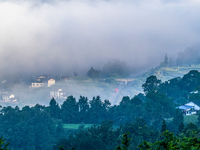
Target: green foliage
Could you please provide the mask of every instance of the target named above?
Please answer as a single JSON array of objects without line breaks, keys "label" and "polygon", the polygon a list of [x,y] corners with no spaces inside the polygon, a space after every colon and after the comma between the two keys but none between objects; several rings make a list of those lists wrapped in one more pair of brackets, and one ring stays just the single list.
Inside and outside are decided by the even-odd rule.
[{"label": "green foliage", "polygon": [[90,123],[94,123],[98,124],[104,122],[102,121],[107,120],[109,119],[108,110],[111,104],[108,100],[104,100],[106,101],[102,102],[100,96],[95,97],[97,98],[93,97],[93,99],[88,103],[90,103],[90,107],[88,112],[90,115],[89,117]]},{"label": "green foliage", "polygon": [[190,93],[189,96],[189,101],[198,101],[196,100],[200,101],[200,92],[199,91],[196,93]]},{"label": "green foliage", "polygon": [[1,137],[0,138],[0,150],[9,150],[8,146],[9,144],[10,143],[6,143],[4,139]]},{"label": "green foliage", "polygon": [[[0,132],[3,137],[5,137],[10,144],[11,148],[18,150],[29,149],[29,150],[40,149],[46,149],[51,150],[54,144],[56,149],[71,149],[76,148],[77,150],[92,149],[99,150],[103,149],[110,150],[115,148],[117,149],[137,149],[137,145],[143,142],[140,146],[141,149],[170,149],[179,148],[188,149],[192,144],[198,145],[200,133],[195,123],[200,127],[199,115],[187,116],[184,119],[182,112],[175,107],[180,102],[187,101],[188,96],[193,88],[199,87],[199,73],[196,71],[191,71],[182,78],[175,78],[163,83],[154,76],[150,76],[143,85],[143,88],[146,94],[139,94],[132,98],[128,96],[123,97],[119,105],[111,106],[111,103],[107,100],[102,101],[99,95],[90,100],[86,97],[81,96],[77,102],[73,96],[69,96],[60,107],[54,98],[52,99],[47,107],[38,104],[33,107],[26,106],[21,109],[18,107],[13,108],[9,106],[0,109]],[[122,144],[116,148],[120,139],[122,139]],[[166,121],[162,119],[171,118],[172,121]],[[191,117],[197,122],[189,123],[192,121]],[[110,121],[103,122],[108,119]],[[169,132],[165,130],[169,128]],[[63,144],[63,148],[59,146]],[[176,137],[173,133],[177,134]],[[57,144],[54,143],[58,140]],[[96,126],[92,124],[98,124]],[[159,131],[161,131],[161,137]],[[73,133],[70,137],[70,133]]]},{"label": "green foliage", "polygon": [[200,112],[198,112],[197,115],[197,125],[200,126]]},{"label": "green foliage", "polygon": [[[158,88],[159,91],[163,93],[165,93],[170,97],[175,99],[175,101],[173,101],[179,105],[180,105],[187,102],[188,100],[188,96],[190,101],[197,100],[199,100],[200,98],[199,92],[195,93],[192,91],[198,91],[198,87],[200,86],[200,73],[196,70],[192,70],[187,74],[185,74],[181,79],[180,77],[174,78],[161,84],[160,85]],[[192,92],[194,93],[191,93]]]},{"label": "green foliage", "polygon": [[183,131],[184,127],[184,125],[182,121],[181,124],[179,126],[179,133],[181,133]]},{"label": "green foliage", "polygon": [[52,118],[59,119],[60,117],[60,108],[58,104],[54,98],[52,98],[49,104],[49,108],[48,106],[50,115]]},{"label": "green foliage", "polygon": [[87,76],[93,79],[99,78],[101,73],[99,72],[101,71],[94,69],[92,66],[88,72],[87,71]]},{"label": "green foliage", "polygon": [[74,148],[66,149],[62,147],[64,146],[60,146],[59,149],[60,150],[77,150]]},{"label": "green foliage", "polygon": [[124,96],[121,101],[120,103],[120,107],[122,105],[128,105],[130,102],[130,97],[128,96]]},{"label": "green foliage", "polygon": [[62,119],[64,123],[77,123],[78,121],[77,117],[79,109],[75,98],[73,96],[69,96],[63,103],[61,106],[61,113]]},{"label": "green foliage", "polygon": [[130,141],[132,140],[129,136],[130,133],[128,132],[124,134],[123,133],[121,145],[116,147],[115,150],[128,150],[128,149],[130,145]]},{"label": "green foliage", "polygon": [[4,115],[0,117],[0,132],[7,140],[10,144],[10,148],[18,150],[19,149],[44,149],[42,150],[50,149],[52,148],[54,139],[57,135],[55,133],[56,129],[55,125],[47,112],[45,107],[38,104],[31,108],[27,106],[22,108],[22,110],[18,110],[20,108],[4,107],[1,111]]},{"label": "green foliage", "polygon": [[198,115],[199,114],[195,115],[184,116],[184,124],[189,124],[191,122],[197,124],[198,124]]},{"label": "green foliage", "polygon": [[[107,121],[109,122],[104,122],[100,125],[96,126],[95,125],[88,128],[80,127],[76,133],[68,138],[68,139],[63,140],[58,142],[57,145],[62,145],[64,149],[69,149],[74,148],[78,150],[91,149],[99,150],[106,149],[114,149],[114,147],[117,143],[116,144],[117,138],[116,134],[114,131],[112,122],[111,122]],[[56,146],[58,147],[60,146]]]},{"label": "green foliage", "polygon": [[[165,93],[170,97],[172,97],[176,99],[185,99],[185,93],[186,93],[182,88],[180,85],[181,79],[180,77],[176,77],[178,78],[174,78],[161,84],[159,87],[159,91],[163,93]],[[182,102],[184,103],[183,101],[179,102],[182,103]]]},{"label": "green foliage", "polygon": [[173,103],[172,100],[167,97],[166,94],[160,93],[161,92],[150,91],[146,96],[147,99],[145,104],[144,105],[145,112],[144,117],[150,124],[154,123],[156,128],[160,128],[160,127],[162,120],[165,116],[169,116],[169,117],[173,116],[173,115],[175,108]]},{"label": "green foliage", "polygon": [[147,78],[146,81],[142,86],[143,89],[146,94],[149,92],[157,91],[160,84],[161,84],[161,80],[158,80],[156,76],[151,76]]},{"label": "green foliage", "polygon": [[89,113],[88,114],[89,109],[89,105],[88,98],[86,97],[80,96],[78,103],[79,111],[79,120],[84,123],[88,123]]},{"label": "green foliage", "polygon": [[163,132],[167,130],[167,126],[165,120],[163,118],[162,125],[161,132]]},{"label": "green foliage", "polygon": [[144,111],[144,106],[141,104],[143,104],[139,97],[134,97],[136,98],[131,99],[127,96],[124,96],[121,101],[119,106],[115,107],[111,107],[110,111],[108,111],[112,114],[113,118],[117,124],[122,124],[127,122],[131,122],[135,120],[135,119],[139,117],[143,117]]},{"label": "green foliage", "polygon": [[149,143],[145,141],[141,144],[138,147],[143,150],[159,150],[161,149],[166,150],[170,149],[171,150],[179,149],[188,150],[195,150],[199,149],[200,144],[200,140],[195,137],[186,137],[180,138],[178,137],[166,130],[166,131],[161,134],[161,140],[157,141],[153,143]]},{"label": "green foliage", "polygon": [[193,135],[193,133],[198,132],[198,127],[195,125],[197,124],[195,124],[191,122],[192,123],[187,124],[183,130],[183,133],[188,137],[189,137]]},{"label": "green foliage", "polygon": [[184,75],[181,81],[180,85],[182,88],[183,89],[184,89],[190,92],[194,90],[198,87],[200,86],[200,73],[196,70],[191,70],[188,74]]},{"label": "green foliage", "polygon": [[184,121],[183,113],[180,111],[182,110],[176,109],[173,119],[173,122],[175,126],[176,130],[178,130],[178,128],[180,124],[180,123]]},{"label": "green foliage", "polygon": [[135,96],[135,97],[131,99],[131,104],[135,106],[141,106],[143,103],[141,99],[137,96]]},{"label": "green foliage", "polygon": [[121,131],[123,131],[123,133],[128,133],[129,131],[132,141],[131,139],[130,146],[131,148],[135,149],[141,142],[145,140],[148,141],[154,141],[156,137],[157,139],[158,133],[159,132],[154,131],[152,128],[148,127],[144,119],[140,118],[138,118],[133,122],[127,123],[121,126]]}]

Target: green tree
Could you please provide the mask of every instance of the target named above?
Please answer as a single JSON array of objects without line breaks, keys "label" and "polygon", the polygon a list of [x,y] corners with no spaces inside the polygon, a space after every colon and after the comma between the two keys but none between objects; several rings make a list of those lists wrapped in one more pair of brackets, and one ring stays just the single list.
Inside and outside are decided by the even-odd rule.
[{"label": "green tree", "polygon": [[147,100],[145,104],[144,105],[145,112],[144,115],[145,120],[147,120],[151,125],[151,123],[155,123],[155,127],[159,129],[163,118],[167,115],[169,116],[173,116],[174,112],[174,105],[171,99],[170,99],[164,94],[159,92],[151,91],[146,96]]},{"label": "green tree", "polygon": [[[130,97],[128,96],[124,96],[121,101],[118,107],[117,106],[115,110],[117,114],[117,118],[114,118],[118,120],[119,120],[119,124],[125,123],[129,120],[130,122],[129,118],[133,115],[130,114],[131,112]],[[134,119],[136,118],[131,118]]]},{"label": "green tree", "polygon": [[94,69],[92,66],[88,72],[87,71],[87,76],[93,79],[99,78],[100,76],[100,71],[95,69]]},{"label": "green tree", "polygon": [[10,107],[6,108],[6,106],[3,111],[5,111],[4,115],[0,118],[0,132],[2,136],[6,137],[6,140],[10,143],[10,147],[13,149],[26,149],[30,150],[39,149],[48,150],[46,149],[51,149],[53,145],[53,141],[55,137],[55,129],[56,129],[55,125],[49,115],[50,114],[45,111],[45,107],[38,104],[31,108],[27,106],[22,108],[22,110],[19,110],[16,106],[15,109],[14,109]]},{"label": "green tree", "polygon": [[58,104],[54,98],[52,98],[49,104],[49,108],[50,116],[53,118],[58,118],[56,119],[60,118],[60,108]]},{"label": "green tree", "polygon": [[195,124],[191,122],[192,123],[187,124],[184,129],[183,132],[185,135],[189,137],[193,135],[193,133],[198,132],[198,127],[195,125],[197,124]]},{"label": "green tree", "polygon": [[196,70],[191,70],[188,74],[184,75],[182,79],[181,80],[180,87],[182,87],[182,89],[187,90],[185,91],[191,92],[195,90],[196,88],[200,86],[200,73]]},{"label": "green tree", "polygon": [[128,105],[130,102],[130,97],[128,96],[124,96],[121,101],[120,104],[120,106],[124,105]]},{"label": "green tree", "polygon": [[178,149],[185,150],[198,150],[200,146],[200,141],[197,137],[193,136],[189,137],[181,137],[179,138],[172,133],[171,133],[167,130],[161,134],[161,140],[159,140],[153,143],[147,142],[145,141],[137,147],[143,150],[145,149],[148,150],[174,150]]},{"label": "green tree", "polygon": [[101,100],[100,96],[95,97],[97,98],[93,97],[93,99],[88,103],[90,103],[90,107],[89,111],[90,117],[89,115],[91,123],[102,123],[104,120],[105,115],[104,117],[104,115],[106,110],[104,109],[105,107],[103,106],[103,102]]},{"label": "green tree", "polygon": [[123,133],[121,145],[117,146],[115,150],[128,150],[128,149],[130,145],[130,141],[132,140],[129,136],[130,133],[129,132],[124,134]]},{"label": "green tree", "polygon": [[110,112],[111,104],[109,100],[104,100],[103,103],[103,111],[102,109],[103,113],[104,117],[103,115],[104,120],[111,120],[112,117],[111,116],[112,114]]},{"label": "green tree", "polygon": [[177,131],[179,126],[184,120],[184,119],[182,111],[178,109],[176,109],[174,115],[173,119],[173,123],[175,126],[175,127]]},{"label": "green tree", "polygon": [[167,67],[169,64],[169,60],[167,54],[166,54],[164,58],[164,62],[163,62],[159,65],[162,67]]},{"label": "green tree", "polygon": [[157,77],[152,75],[153,76],[148,77],[145,82],[142,86],[143,89],[146,94],[149,92],[156,91],[157,91],[159,86],[160,86],[161,82],[161,80],[158,80]]},{"label": "green tree", "polygon": [[61,106],[61,113],[62,119],[64,123],[77,123],[78,121],[78,114],[79,110],[78,105],[75,98],[73,96],[69,96],[63,103]]},{"label": "green tree", "polygon": [[165,120],[163,118],[162,124],[161,133],[167,130],[167,126]]},{"label": "green tree", "polygon": [[135,96],[135,97],[131,99],[131,104],[135,106],[141,106],[143,103],[141,99],[137,96]]},{"label": "green tree", "polygon": [[183,131],[184,127],[184,125],[182,121],[181,124],[179,126],[179,133],[181,133]]},{"label": "green tree", "polygon": [[197,121],[198,119],[197,124],[200,128],[200,112],[197,113],[198,118]]},{"label": "green tree", "polygon": [[89,109],[89,105],[88,98],[83,96],[80,96],[78,103],[79,111],[79,116],[78,114],[79,118],[79,119],[81,122],[88,123],[89,122],[88,118],[89,118],[88,114],[89,115],[88,113]]},{"label": "green tree", "polygon": [[[172,99],[176,99],[176,102],[178,102],[177,99],[181,99],[179,98],[185,99],[185,97],[188,93],[184,90],[182,90],[182,87],[180,85],[181,82],[181,78],[179,77],[175,78],[174,78],[163,83],[159,86],[159,91],[163,93],[166,93],[168,96],[174,98]],[[181,104],[185,102],[180,102]]]}]

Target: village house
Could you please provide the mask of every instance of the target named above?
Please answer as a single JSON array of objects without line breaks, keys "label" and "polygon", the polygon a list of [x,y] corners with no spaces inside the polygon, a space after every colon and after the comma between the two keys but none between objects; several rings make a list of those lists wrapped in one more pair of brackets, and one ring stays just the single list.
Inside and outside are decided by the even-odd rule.
[{"label": "village house", "polygon": [[3,102],[17,102],[17,99],[14,94],[10,94],[7,92],[1,92],[1,96],[0,101]]},{"label": "village house", "polygon": [[57,99],[55,98],[62,99],[66,99],[65,94],[62,89],[60,89],[56,91],[50,91],[50,98],[54,98]]},{"label": "village house", "polygon": [[39,76],[34,80],[36,81],[32,82],[30,88],[38,88],[46,86],[50,87],[55,84],[55,80],[54,79],[50,79],[48,75],[41,75],[43,76]]},{"label": "village house", "polygon": [[55,84],[55,80],[53,79],[49,79],[48,82],[48,87],[50,87]]},{"label": "village house", "polygon": [[186,115],[193,115],[197,113],[200,109],[199,105],[195,104],[200,102],[198,102],[197,100],[197,102],[193,103],[195,102],[190,102],[180,106],[177,107],[181,110],[182,110],[183,114]]},{"label": "village house", "polygon": [[35,82],[31,84],[32,89],[33,88],[37,88],[45,86],[44,85],[44,83]]}]

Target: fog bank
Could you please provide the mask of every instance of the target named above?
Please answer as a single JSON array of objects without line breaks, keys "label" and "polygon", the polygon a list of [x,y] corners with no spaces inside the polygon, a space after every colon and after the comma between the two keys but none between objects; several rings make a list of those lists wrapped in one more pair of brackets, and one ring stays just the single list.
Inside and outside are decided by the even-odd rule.
[{"label": "fog bank", "polygon": [[178,53],[187,47],[199,43],[200,35],[200,22],[199,18],[200,10],[200,2],[195,0],[189,1],[184,0],[180,1],[152,0],[154,1],[144,0],[140,1],[136,0],[110,0],[112,1],[88,0],[84,1],[80,0],[52,1],[0,1],[0,70],[2,74],[33,73],[56,73],[83,72],[92,66],[100,70],[109,59],[118,59],[126,62],[136,70],[136,71],[149,68],[158,65],[167,52],[168,56],[176,58]]}]

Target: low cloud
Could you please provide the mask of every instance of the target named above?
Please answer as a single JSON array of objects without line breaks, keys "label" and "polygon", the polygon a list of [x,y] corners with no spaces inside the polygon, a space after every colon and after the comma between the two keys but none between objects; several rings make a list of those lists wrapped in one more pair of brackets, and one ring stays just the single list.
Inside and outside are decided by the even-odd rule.
[{"label": "low cloud", "polygon": [[180,0],[174,1],[155,1],[144,0],[140,1],[136,0],[113,0],[109,1],[89,0],[84,1],[80,0],[53,1],[0,1],[0,72],[12,74],[15,73],[60,73],[79,72],[88,70],[92,66],[100,70],[106,62],[111,59],[118,59],[126,62],[137,70],[149,68],[158,64],[164,57],[167,52],[170,57],[177,57],[178,52],[182,51],[187,47],[196,44],[200,42],[200,22],[199,18],[200,10],[199,11],[200,2],[194,0],[192,1]]}]

